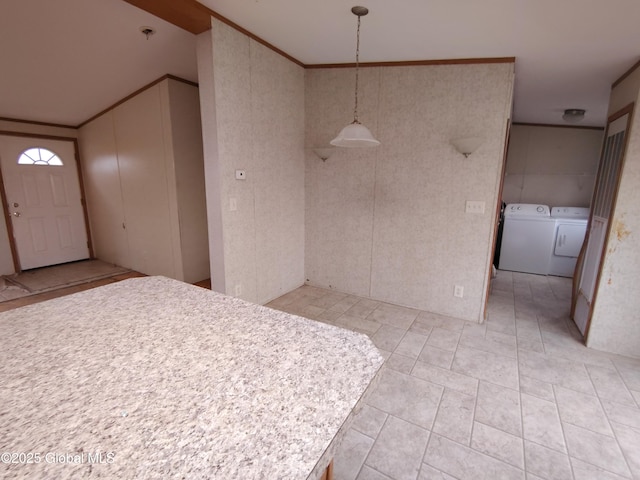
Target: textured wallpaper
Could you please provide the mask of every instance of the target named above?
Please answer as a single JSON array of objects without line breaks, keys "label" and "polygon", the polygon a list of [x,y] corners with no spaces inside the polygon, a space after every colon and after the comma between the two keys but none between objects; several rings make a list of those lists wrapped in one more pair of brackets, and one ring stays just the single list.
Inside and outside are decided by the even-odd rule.
[{"label": "textured wallpaper", "polygon": [[[304,73],[302,68],[224,24],[214,19],[212,32],[213,78],[215,90],[215,111],[217,135],[217,156],[220,188],[226,293],[257,303],[265,303],[301,285],[304,281]],[[235,170],[246,170],[246,180],[235,180]]]},{"label": "textured wallpaper", "polygon": [[[514,64],[490,64],[363,68],[360,72],[359,118],[383,144],[374,149],[339,149],[324,163],[312,151],[312,147],[325,146],[353,117],[353,69],[313,69],[305,71],[306,225],[305,275],[309,283],[350,293],[474,321],[482,318],[491,252],[495,208],[497,204],[506,128],[511,109]],[[471,157],[465,158],[451,146],[450,139],[479,135],[485,142]],[[465,214],[466,200],[485,201],[485,214]],[[453,297],[454,285],[464,287],[464,298]]]}]

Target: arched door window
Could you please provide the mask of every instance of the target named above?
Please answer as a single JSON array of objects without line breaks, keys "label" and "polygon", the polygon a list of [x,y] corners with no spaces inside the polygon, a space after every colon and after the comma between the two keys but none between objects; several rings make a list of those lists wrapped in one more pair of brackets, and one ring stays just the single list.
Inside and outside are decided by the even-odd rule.
[{"label": "arched door window", "polygon": [[36,147],[34,148],[30,148],[24,151],[18,158],[18,164],[29,165],[39,165],[58,166],[62,166],[63,164],[62,160],[53,152],[45,148]]}]

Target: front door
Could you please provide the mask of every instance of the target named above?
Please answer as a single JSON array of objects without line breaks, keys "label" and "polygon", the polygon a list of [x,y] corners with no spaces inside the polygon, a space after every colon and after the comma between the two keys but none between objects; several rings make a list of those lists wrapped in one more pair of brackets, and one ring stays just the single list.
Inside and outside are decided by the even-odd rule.
[{"label": "front door", "polygon": [[20,269],[24,270],[89,258],[89,248],[74,144],[73,140],[56,140],[22,136],[0,135],[0,161],[7,204]]}]

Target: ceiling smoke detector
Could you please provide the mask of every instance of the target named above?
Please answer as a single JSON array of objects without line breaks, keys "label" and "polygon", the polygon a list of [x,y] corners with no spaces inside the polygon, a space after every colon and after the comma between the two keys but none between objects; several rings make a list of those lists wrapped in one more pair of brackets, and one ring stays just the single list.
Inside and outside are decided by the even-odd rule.
[{"label": "ceiling smoke detector", "polygon": [[565,109],[562,117],[564,121],[571,123],[575,123],[579,122],[583,120],[586,112],[586,110],[582,109]]},{"label": "ceiling smoke detector", "polygon": [[147,26],[144,26],[140,27],[140,32],[144,35],[145,35],[148,41],[149,37],[149,36],[153,35],[157,32],[151,27]]}]

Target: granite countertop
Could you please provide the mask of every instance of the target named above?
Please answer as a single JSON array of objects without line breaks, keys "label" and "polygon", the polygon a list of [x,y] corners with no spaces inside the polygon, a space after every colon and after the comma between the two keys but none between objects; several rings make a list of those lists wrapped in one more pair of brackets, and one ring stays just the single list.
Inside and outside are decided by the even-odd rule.
[{"label": "granite countertop", "polygon": [[0,314],[0,476],[11,478],[81,478],[296,479],[317,478],[326,467],[359,399],[384,361],[377,350],[364,335],[263,307],[163,277],[135,278]]}]

